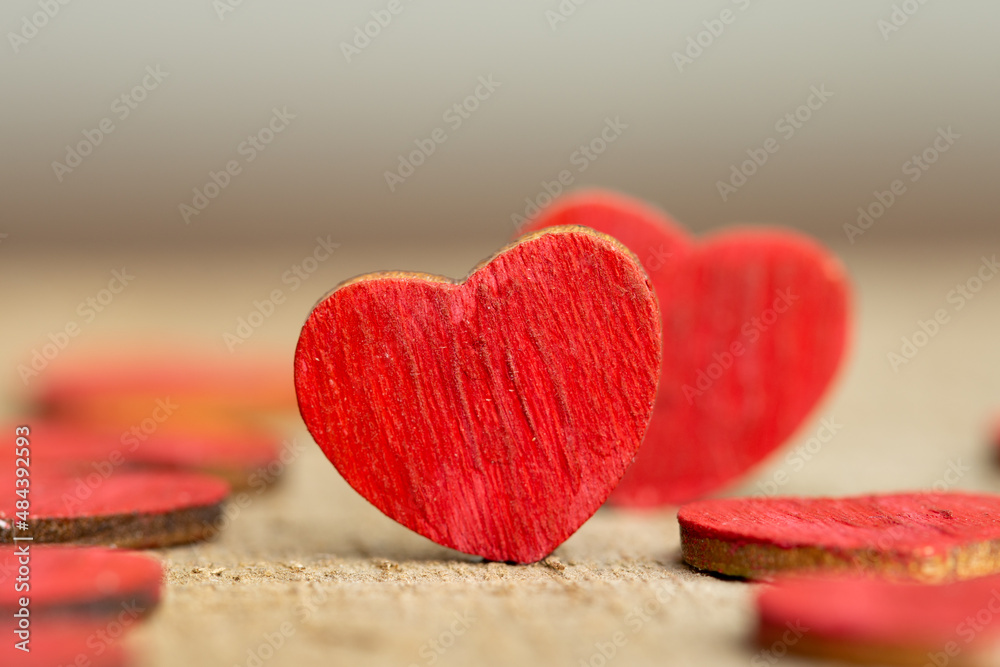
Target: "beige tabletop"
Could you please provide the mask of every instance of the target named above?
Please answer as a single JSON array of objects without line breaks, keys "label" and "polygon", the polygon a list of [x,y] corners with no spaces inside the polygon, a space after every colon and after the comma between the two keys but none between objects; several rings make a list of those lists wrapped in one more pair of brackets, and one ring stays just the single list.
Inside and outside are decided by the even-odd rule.
[{"label": "beige tabletop", "polygon": [[[701,575],[681,566],[675,511],[641,514],[602,509],[545,564],[518,566],[488,563],[441,548],[390,521],[352,491],[320,453],[296,418],[286,423],[293,458],[280,485],[262,494],[250,490],[241,505],[230,504],[228,528],[212,543],[152,552],[168,569],[163,605],[130,640],[146,665],[157,667],[323,665],[692,665],[771,665],[752,642],[754,585]],[[937,487],[997,491],[1000,479],[987,451],[986,425],[1000,403],[1000,276],[960,307],[948,292],[976,275],[983,260],[998,251],[998,240],[897,245],[866,237],[838,248],[857,285],[857,336],[844,373],[827,400],[786,447],[729,494],[748,494],[787,473],[780,493],[813,495]],[[81,330],[51,364],[110,340],[177,339],[197,341],[221,354],[253,360],[257,355],[291,355],[300,324],[317,298],[344,278],[371,270],[399,268],[460,276],[492,250],[488,245],[391,249],[342,245],[295,289],[282,275],[314,251],[312,247],[204,252],[99,248],[67,252],[19,246],[13,238],[0,245],[0,274],[4,287],[5,326],[0,329],[0,345],[8,373],[7,415],[20,418],[23,387],[15,370],[49,335],[76,321]],[[246,342],[229,351],[223,336],[261,300],[278,288],[286,298]],[[906,364],[893,370],[887,357],[941,308],[950,321]],[[834,438],[793,466],[784,457],[813,437],[824,418],[842,425]],[[115,269],[135,276],[93,317],[78,307],[106,287]],[[780,659],[787,666],[813,663],[792,656]]]}]

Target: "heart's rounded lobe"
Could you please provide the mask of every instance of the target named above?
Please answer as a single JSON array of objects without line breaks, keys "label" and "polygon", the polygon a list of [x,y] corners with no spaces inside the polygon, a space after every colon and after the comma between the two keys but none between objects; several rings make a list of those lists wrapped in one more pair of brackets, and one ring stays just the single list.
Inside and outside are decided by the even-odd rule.
[{"label": "heart's rounded lobe", "polygon": [[642,442],[655,396],[661,350],[659,313],[650,282],[631,254],[615,240],[582,228],[558,228],[524,238],[504,249],[460,283],[422,274],[386,273],[363,276],[343,284],[318,304],[303,327],[296,353],[295,378],[300,410],[313,437],[349,484],[389,517],[440,544],[497,561],[533,562],[546,556],[597,510],[618,483]]}]

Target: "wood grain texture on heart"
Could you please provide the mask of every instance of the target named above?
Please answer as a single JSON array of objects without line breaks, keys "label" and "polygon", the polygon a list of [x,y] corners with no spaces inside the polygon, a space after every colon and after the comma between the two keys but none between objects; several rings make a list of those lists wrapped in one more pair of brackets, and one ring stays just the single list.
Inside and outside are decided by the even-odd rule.
[{"label": "wood grain texture on heart", "polygon": [[575,226],[525,236],[477,267],[463,283],[436,276],[398,272],[371,274],[345,282],[319,303],[303,327],[295,356],[295,381],[301,413],[313,437],[349,484],[390,518],[440,544],[497,561],[533,562],[547,556],[602,505],[633,459],[645,433],[655,396],[660,354],[659,313],[649,280],[631,253],[612,238]]},{"label": "wood grain texture on heart", "polygon": [[658,396],[647,436],[636,461],[610,499],[615,504],[631,507],[650,507],[687,502],[734,483],[794,434],[815,408],[833,380],[847,347],[849,331],[849,287],[842,264],[818,243],[794,231],[768,227],[736,227],[695,240],[665,214],[630,198],[602,191],[585,191],[564,197],[527,224],[525,232],[566,224],[584,225],[617,238],[642,260],[657,293],[663,324],[662,370]]},{"label": "wood grain texture on heart", "polygon": [[782,578],[763,588],[756,600],[760,619],[758,641],[765,651],[782,644],[792,652],[819,657],[872,664],[913,665],[980,665],[985,652],[997,644],[1000,632],[1000,577],[995,576],[941,585],[893,582],[875,578],[841,576],[816,578]]},{"label": "wood grain texture on heart", "polygon": [[837,498],[738,498],[698,501],[679,508],[683,561],[698,569],[744,578],[767,578],[784,571],[802,571],[876,573],[887,578],[933,583],[968,579],[1000,573],[1000,495],[921,492]]}]

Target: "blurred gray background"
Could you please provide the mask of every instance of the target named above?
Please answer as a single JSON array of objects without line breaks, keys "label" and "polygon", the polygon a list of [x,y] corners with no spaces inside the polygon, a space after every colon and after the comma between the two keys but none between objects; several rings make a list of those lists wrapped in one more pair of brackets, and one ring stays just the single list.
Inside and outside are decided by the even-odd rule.
[{"label": "blurred gray background", "polygon": [[[53,0],[6,0],[0,9],[2,98],[0,180],[4,242],[201,247],[281,242],[298,247],[328,233],[338,242],[468,240],[490,246],[507,240],[532,200],[545,203],[545,184],[557,181],[617,188],[651,200],[697,231],[734,221],[773,222],[804,229],[828,239],[846,241],[845,228],[898,178],[906,188],[866,234],[883,240],[916,233],[983,234],[996,227],[1000,94],[999,5],[985,2],[718,0],[685,3],[574,1],[480,3],[410,0],[341,3],[215,0],[68,2]],[[719,185],[771,137],[779,149],[724,201]],[[437,129],[446,140],[392,191],[385,177]],[[276,108],[293,115],[266,145],[259,151],[247,139],[268,127]],[[912,163],[948,128],[958,137],[923,170]],[[599,138],[609,118],[620,128],[599,156],[585,158],[580,148]],[[237,171],[218,192],[208,183],[232,161]],[[194,207],[208,184],[204,210],[185,216],[182,205]],[[831,93],[805,110],[814,89]]]}]

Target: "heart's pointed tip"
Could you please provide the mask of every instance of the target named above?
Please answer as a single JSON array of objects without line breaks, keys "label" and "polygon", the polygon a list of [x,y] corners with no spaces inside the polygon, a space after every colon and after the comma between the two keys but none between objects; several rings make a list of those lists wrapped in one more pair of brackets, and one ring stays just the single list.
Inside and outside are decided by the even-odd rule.
[{"label": "heart's pointed tip", "polygon": [[510,566],[528,566],[541,563],[551,556],[554,551],[549,551],[544,555],[539,557],[534,555],[517,556],[513,554],[508,554],[501,556],[491,557],[481,556],[482,563],[487,565],[494,563],[502,564]]}]

